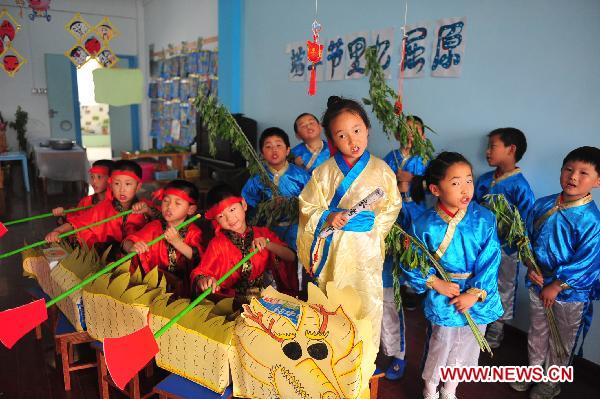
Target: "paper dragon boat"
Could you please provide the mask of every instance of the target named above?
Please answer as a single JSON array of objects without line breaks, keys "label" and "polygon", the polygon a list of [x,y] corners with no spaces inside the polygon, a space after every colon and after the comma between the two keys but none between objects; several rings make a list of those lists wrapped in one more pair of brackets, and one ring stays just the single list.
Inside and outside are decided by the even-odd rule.
[{"label": "paper dragon boat", "polygon": [[[260,298],[254,298],[237,313],[233,312],[231,298],[215,304],[209,301],[202,302],[156,340],[160,349],[155,358],[158,366],[193,381],[221,394],[233,382],[235,397],[267,399],[285,398],[322,399],[369,398],[369,380],[375,369],[376,348],[372,341],[371,324],[367,319],[360,319],[360,302],[351,288],[339,289],[332,284],[327,285],[327,295],[311,283],[308,300],[304,302],[281,293],[270,287],[263,291]],[[188,299],[175,299],[165,289],[167,284],[156,268],[142,278],[140,270],[131,273],[127,262],[70,297],[60,309],[79,331],[85,327],[92,337],[99,340],[127,335],[147,325],[155,333],[190,303]],[[67,250],[65,257],[50,271],[50,262],[41,251],[28,251],[23,256],[23,267],[26,273],[35,277],[46,293],[53,297],[100,268],[103,261],[95,252],[84,248]]]},{"label": "paper dragon boat", "polygon": [[[67,243],[62,246],[53,246],[48,249],[33,249],[22,252],[24,275],[35,278],[42,289],[47,295],[53,298],[79,283],[88,275],[105,266],[108,249],[101,258],[94,250],[83,246],[72,249]],[[82,291],[78,290],[63,301],[56,303],[60,310],[74,327],[78,331],[85,331],[85,318],[82,299]]]}]

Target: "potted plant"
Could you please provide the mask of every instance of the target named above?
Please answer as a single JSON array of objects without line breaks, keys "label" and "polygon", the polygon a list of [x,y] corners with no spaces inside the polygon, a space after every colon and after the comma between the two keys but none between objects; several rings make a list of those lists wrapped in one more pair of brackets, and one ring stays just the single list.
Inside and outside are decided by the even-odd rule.
[{"label": "potted plant", "polygon": [[[1,112],[0,115],[0,153],[6,152],[8,149],[6,134],[6,130],[8,123],[3,118]],[[4,187],[4,169],[0,164],[0,189]]]},{"label": "potted plant", "polygon": [[26,127],[28,120],[28,113],[21,108],[19,105],[15,113],[15,121],[10,123],[10,127],[14,129],[17,133],[17,139],[19,144],[19,148],[22,152],[27,150],[27,142],[25,134],[26,132]]},{"label": "potted plant", "polygon": [[8,148],[6,136],[6,131],[8,123],[3,118],[1,112],[0,113],[0,153],[5,152],[9,149]]}]

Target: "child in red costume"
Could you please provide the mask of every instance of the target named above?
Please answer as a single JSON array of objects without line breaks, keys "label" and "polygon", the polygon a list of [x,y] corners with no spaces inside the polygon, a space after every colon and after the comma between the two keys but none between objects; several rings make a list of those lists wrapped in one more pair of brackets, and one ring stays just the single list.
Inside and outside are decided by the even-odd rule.
[{"label": "child in red costume", "polygon": [[[127,236],[121,247],[127,252],[134,251],[139,254],[139,261],[145,274],[155,267],[172,273],[183,280],[187,280],[191,269],[199,263],[203,250],[201,245],[202,237],[201,229],[193,223],[178,231],[174,228],[196,213],[199,194],[196,186],[186,180],[173,180],[164,188],[155,193],[155,197],[161,200],[161,217],[148,223],[140,230]],[[165,239],[148,248],[147,243],[165,232]]]},{"label": "child in red costume", "polygon": [[[76,206],[78,208],[97,204],[106,198],[107,190],[109,185],[108,182],[111,172],[114,166],[114,161],[103,159],[95,161],[89,171],[89,183],[94,190],[94,194],[83,197]],[[64,207],[57,207],[52,210],[53,215],[57,217],[64,217]],[[67,214],[66,220],[68,220],[83,211]],[[63,219],[59,224],[63,224],[65,219]]]},{"label": "child in red costume", "polygon": [[[248,226],[246,222],[247,203],[243,198],[235,195],[229,187],[221,185],[212,189],[207,196],[207,204],[212,207],[206,212],[206,218],[213,221],[215,236],[209,243],[200,263],[191,273],[192,286],[201,292],[212,286],[213,292],[222,296],[235,297],[237,303],[247,303],[252,296],[257,296],[267,284],[263,279],[263,273],[269,268],[273,271],[279,290],[292,295],[297,294],[298,286],[296,271],[293,266],[296,256],[272,231],[265,227]],[[216,281],[245,256],[257,248],[261,250],[219,286],[216,286]],[[285,267],[289,263],[290,267]]]},{"label": "child in red costume", "polygon": [[124,217],[114,219],[110,221],[77,233],[78,239],[86,244],[90,248],[96,244],[96,248],[99,252],[113,244],[113,249],[118,248],[125,237],[142,228],[147,222],[145,214],[149,213],[149,208],[144,202],[137,202],[136,194],[141,187],[141,179],[142,171],[138,164],[129,160],[121,160],[116,162],[109,180],[112,196],[101,202],[92,208],[73,217],[66,223],[56,228],[45,236],[46,242],[58,242],[60,234],[107,218],[133,208],[134,212]]}]

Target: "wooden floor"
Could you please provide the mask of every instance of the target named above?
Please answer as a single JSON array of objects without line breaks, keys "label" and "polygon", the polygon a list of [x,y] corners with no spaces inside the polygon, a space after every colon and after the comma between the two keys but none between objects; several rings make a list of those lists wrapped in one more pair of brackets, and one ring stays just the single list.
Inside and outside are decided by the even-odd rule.
[{"label": "wooden floor", "polygon": [[[73,374],[72,391],[68,393],[64,391],[60,369],[56,369],[51,340],[46,332],[44,342],[38,343],[31,332],[10,350],[0,346],[0,399],[94,399],[98,398],[97,380],[95,369],[86,370]],[[46,211],[57,205],[74,205],[78,199],[76,190],[65,183],[65,194],[45,197],[40,193],[39,185],[33,184],[33,192],[27,196],[24,192],[19,167],[14,166],[7,187],[0,191],[0,220],[6,221]],[[423,349],[426,323],[420,310],[406,312],[407,334],[407,356],[408,366],[404,378],[397,382],[383,381],[380,385],[379,399],[420,398],[422,387],[419,369]],[[32,282],[23,276],[19,256],[0,261],[0,310],[10,308],[26,303],[28,299],[25,290]],[[560,398],[596,398],[600,388],[600,367],[578,359],[575,363],[575,382],[564,385]],[[518,331],[508,328],[503,346],[496,350],[493,360],[482,353],[480,360],[481,365],[525,365],[527,359],[526,336]],[[54,226],[52,220],[45,220],[10,227],[9,233],[0,239],[0,253],[19,247],[25,240],[29,243],[39,240]],[[471,399],[528,398],[527,394],[513,391],[507,384],[495,383],[464,383],[459,386],[458,398]],[[110,398],[121,398],[121,394],[113,393]],[[380,366],[385,366],[385,359],[379,359]]]}]

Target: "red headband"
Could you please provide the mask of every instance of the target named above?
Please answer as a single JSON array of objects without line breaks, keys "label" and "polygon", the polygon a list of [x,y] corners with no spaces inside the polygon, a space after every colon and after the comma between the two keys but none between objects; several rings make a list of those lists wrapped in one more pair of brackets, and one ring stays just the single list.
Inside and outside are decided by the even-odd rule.
[{"label": "red headband", "polygon": [[111,178],[121,175],[130,177],[134,179],[139,183],[141,182],[141,179],[134,173],[130,171],[124,170],[114,170],[111,175]]},{"label": "red headband", "polygon": [[166,195],[174,195],[186,201],[191,204],[196,204],[196,201],[189,196],[186,192],[180,189],[172,188],[165,189],[160,189],[154,192],[151,197],[162,201]]},{"label": "red headband", "polygon": [[104,166],[93,166],[88,170],[89,174],[97,174],[102,175],[109,176],[110,172],[108,167]]},{"label": "red headband", "polygon": [[226,209],[232,205],[237,203],[241,203],[244,199],[241,197],[229,197],[216,204],[208,210],[205,215],[208,220],[213,220],[221,213]]}]

